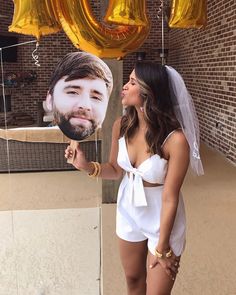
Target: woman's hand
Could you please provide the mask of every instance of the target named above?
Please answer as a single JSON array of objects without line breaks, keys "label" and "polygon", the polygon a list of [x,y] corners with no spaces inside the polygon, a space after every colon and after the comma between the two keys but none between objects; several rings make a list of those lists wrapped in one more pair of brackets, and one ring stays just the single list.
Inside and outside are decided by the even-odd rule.
[{"label": "woman's hand", "polygon": [[163,267],[166,272],[168,276],[170,276],[172,280],[175,280],[175,278],[178,272],[179,264],[180,260],[180,256],[177,257],[173,252],[172,253],[171,257],[167,258],[167,257],[160,258],[156,257],[154,259],[149,267],[152,268],[153,268],[158,264],[159,264]]},{"label": "woman's hand", "polygon": [[89,163],[86,159],[84,154],[82,150],[80,149],[79,145],[79,143],[75,149],[74,149],[70,146],[67,147],[65,151],[65,158],[71,160],[72,160],[72,164],[75,168],[80,170],[84,170],[88,172],[89,172],[89,167],[90,169]]}]

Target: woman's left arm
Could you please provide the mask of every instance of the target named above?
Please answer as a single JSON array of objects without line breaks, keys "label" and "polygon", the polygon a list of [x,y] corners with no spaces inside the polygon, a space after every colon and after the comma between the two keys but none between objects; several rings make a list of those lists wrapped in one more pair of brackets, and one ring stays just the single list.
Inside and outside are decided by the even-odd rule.
[{"label": "woman's left arm", "polygon": [[174,223],[179,200],[179,196],[180,190],[182,185],[189,165],[189,146],[186,139],[184,135],[181,131],[173,133],[167,141],[163,148],[164,154],[168,155],[168,169],[165,181],[164,186],[162,197],[162,204],[160,226],[160,235],[158,244],[156,248],[160,253],[167,251],[170,247],[169,245],[169,241],[171,233]]},{"label": "woman's left arm", "polygon": [[164,186],[162,197],[162,204],[160,224],[160,234],[159,238],[158,245],[156,245],[156,249],[159,253],[163,254],[163,258],[154,257],[155,259],[150,266],[150,269],[154,267],[159,263],[165,270],[168,275],[174,280],[177,272],[178,272],[179,258],[173,253],[170,258],[166,257],[166,253],[170,250],[170,244],[169,242],[171,233],[174,223],[179,200],[179,195],[182,184],[188,168],[189,162],[189,147],[186,139],[184,135],[181,131],[177,131],[172,134],[168,139],[164,145],[163,150],[165,157],[168,157],[168,169],[165,181]]}]

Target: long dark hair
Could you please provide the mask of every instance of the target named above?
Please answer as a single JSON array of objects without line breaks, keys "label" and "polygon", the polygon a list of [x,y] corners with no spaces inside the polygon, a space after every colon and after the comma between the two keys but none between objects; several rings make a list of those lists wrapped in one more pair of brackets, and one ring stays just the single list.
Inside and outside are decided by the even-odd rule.
[{"label": "long dark hair", "polygon": [[[165,66],[159,65],[152,62],[141,61],[136,63],[134,68],[137,81],[140,87],[140,94],[143,101],[144,119],[148,127],[145,136],[149,148],[148,152],[152,154],[158,154],[163,157],[161,146],[167,135],[172,131],[181,127],[175,116],[173,108],[173,104],[171,100],[168,76]],[[120,136],[125,136],[125,138],[129,140],[135,133],[139,125],[137,112],[134,106],[127,106],[125,114],[122,118],[121,123]]]}]

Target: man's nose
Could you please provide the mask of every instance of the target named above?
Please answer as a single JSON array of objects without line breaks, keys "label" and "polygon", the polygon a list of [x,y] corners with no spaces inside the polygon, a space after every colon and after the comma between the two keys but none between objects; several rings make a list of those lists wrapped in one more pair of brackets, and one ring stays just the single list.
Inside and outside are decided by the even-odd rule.
[{"label": "man's nose", "polygon": [[82,94],[84,95],[80,95],[76,104],[76,107],[79,109],[83,109],[89,111],[91,110],[91,105],[90,96],[86,94]]}]

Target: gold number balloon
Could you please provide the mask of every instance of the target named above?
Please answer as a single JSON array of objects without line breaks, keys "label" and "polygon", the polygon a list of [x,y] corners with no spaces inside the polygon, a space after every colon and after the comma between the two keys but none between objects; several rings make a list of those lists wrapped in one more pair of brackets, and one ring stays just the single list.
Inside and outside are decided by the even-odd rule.
[{"label": "gold number balloon", "polygon": [[14,0],[14,12],[12,24],[8,27],[10,32],[15,32],[28,35],[34,35],[38,40],[40,36],[58,32],[61,28],[58,18],[54,11],[50,0]]},{"label": "gold number balloon", "polygon": [[207,17],[207,5],[206,0],[172,0],[171,14],[169,22],[169,26],[172,28],[201,28],[205,26],[206,25]]},{"label": "gold number balloon", "polygon": [[106,22],[110,22],[118,24],[122,24],[140,26],[138,25],[144,26],[147,24],[148,20],[145,12],[146,12],[146,8],[145,1],[135,0],[114,0],[109,2],[109,4],[106,15],[104,19]]},{"label": "gold number balloon", "polygon": [[[53,0],[62,26],[67,35],[74,45],[84,51],[89,52],[103,58],[119,58],[135,50],[142,45],[148,35],[150,29],[149,22],[146,16],[145,4],[145,0],[139,0],[127,1],[127,5],[132,2],[136,2],[136,10],[132,12],[137,14],[137,24],[133,21],[132,26],[128,25],[118,25],[111,27],[105,24],[97,22],[91,10],[88,0]],[[120,3],[123,3],[125,8],[125,1],[110,0],[110,6],[112,6],[115,11],[117,4],[120,8]],[[105,15],[109,20],[109,14]],[[142,25],[139,24],[142,19]],[[129,11],[128,7],[125,11]]]}]

